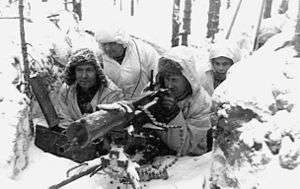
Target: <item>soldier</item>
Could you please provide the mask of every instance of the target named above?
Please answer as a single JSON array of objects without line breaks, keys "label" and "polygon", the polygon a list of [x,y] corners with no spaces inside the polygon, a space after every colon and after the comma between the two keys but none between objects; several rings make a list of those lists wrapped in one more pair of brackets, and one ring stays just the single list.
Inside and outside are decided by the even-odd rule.
[{"label": "soldier", "polygon": [[170,94],[163,96],[159,104],[159,108],[151,112],[159,121],[166,123],[167,131],[165,132],[158,131],[158,134],[162,140],[170,149],[174,150],[181,155],[201,155],[207,152],[207,131],[210,129],[211,125],[209,118],[212,103],[211,98],[207,92],[201,85],[195,66],[196,63],[194,59],[189,59],[184,56],[185,51],[185,47],[173,47],[159,59],[158,72],[156,79],[159,88],[167,88]]},{"label": "soldier", "polygon": [[135,39],[130,36],[121,28],[112,26],[110,29],[106,29],[98,30],[95,34],[96,39],[100,45],[104,52],[104,73],[108,75],[116,85],[122,89],[127,98],[131,98],[139,96],[143,91],[149,82],[151,77],[151,69],[155,75],[159,56],[155,49],[141,40]]},{"label": "soldier", "polygon": [[60,124],[60,126],[65,127],[70,123],[81,118],[85,114],[91,113],[95,111],[97,105],[104,103],[111,103],[122,99],[124,96],[121,90],[110,80],[104,75],[99,61],[96,58],[93,52],[88,49],[84,48],[78,50],[71,55],[65,69],[64,74],[65,82],[62,86],[59,93],[59,114],[63,119]]},{"label": "soldier", "polygon": [[241,60],[241,52],[237,45],[228,41],[223,41],[212,45],[214,46],[210,49],[209,60],[211,63],[213,70],[212,69],[213,81],[213,85],[215,89],[221,82],[223,82],[226,78],[226,76],[227,72],[232,65],[237,62]]}]

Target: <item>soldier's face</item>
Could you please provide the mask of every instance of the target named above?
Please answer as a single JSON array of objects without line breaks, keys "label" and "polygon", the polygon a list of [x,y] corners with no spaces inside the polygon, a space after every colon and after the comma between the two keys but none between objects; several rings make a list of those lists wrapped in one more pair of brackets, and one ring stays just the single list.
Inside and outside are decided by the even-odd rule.
[{"label": "soldier's face", "polygon": [[124,54],[125,50],[125,48],[121,44],[114,42],[110,42],[106,43],[103,43],[102,46],[104,51],[106,55],[113,59],[120,57]]},{"label": "soldier's face", "polygon": [[76,66],[75,70],[76,80],[78,84],[82,89],[87,90],[92,87],[96,84],[96,70],[94,66],[89,64],[85,65],[82,65]]},{"label": "soldier's face", "polygon": [[188,89],[189,85],[189,83],[188,81],[183,75],[179,74],[166,74],[164,77],[164,84],[167,89],[169,89],[169,90],[173,96],[177,99],[183,95],[184,94],[185,94]]},{"label": "soldier's face", "polygon": [[220,74],[226,74],[228,70],[232,65],[233,64],[232,60],[226,57],[221,56],[221,57],[214,58],[211,60],[212,62],[213,67],[214,71]]}]

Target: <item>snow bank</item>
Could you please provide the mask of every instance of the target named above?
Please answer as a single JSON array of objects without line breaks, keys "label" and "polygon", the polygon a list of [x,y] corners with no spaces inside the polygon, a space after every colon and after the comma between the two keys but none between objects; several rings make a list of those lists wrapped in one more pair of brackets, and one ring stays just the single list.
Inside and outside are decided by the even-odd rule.
[{"label": "snow bank", "polygon": [[[14,42],[11,39],[15,38],[15,33],[7,31],[15,26],[16,22],[12,21],[4,21],[0,23],[3,28],[0,33],[1,50],[6,53],[1,53],[0,58],[0,81],[1,85],[0,98],[0,118],[2,126],[1,132],[0,143],[0,149],[1,153],[0,158],[0,169],[3,174],[7,176],[11,176],[15,170],[12,171],[10,165],[14,166],[18,166],[20,169],[26,167],[26,155],[22,153],[23,150],[26,151],[26,143],[20,145],[16,140],[17,137],[29,137],[30,131],[26,128],[26,124],[28,127],[28,121],[26,112],[28,109],[28,100],[24,94],[21,94],[13,83],[18,84],[20,73],[16,70],[20,65],[15,63],[12,58],[14,54],[18,54],[20,49],[18,49]],[[24,124],[25,128],[23,130],[20,126]],[[18,157],[15,156],[15,152],[19,152]],[[22,129],[23,133],[19,133]]]},{"label": "snow bank", "polygon": [[300,184],[295,175],[299,174],[300,154],[300,138],[299,99],[300,89],[298,84],[299,82],[300,71],[299,58],[294,57],[296,53],[291,43],[285,43],[291,41],[293,36],[291,33],[282,33],[272,38],[260,49],[252,56],[238,64],[233,65],[226,80],[217,88],[214,94],[214,100],[220,105],[218,112],[220,118],[217,129],[216,142],[222,150],[228,162],[216,161],[229,168],[222,177],[218,179],[212,175],[213,185],[221,187],[230,187],[234,182],[234,188],[282,188],[296,186]]}]

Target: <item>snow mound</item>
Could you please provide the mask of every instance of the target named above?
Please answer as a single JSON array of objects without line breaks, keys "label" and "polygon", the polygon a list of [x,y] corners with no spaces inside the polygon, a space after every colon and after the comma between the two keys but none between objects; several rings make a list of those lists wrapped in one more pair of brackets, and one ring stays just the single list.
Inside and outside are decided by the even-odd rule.
[{"label": "snow mound", "polygon": [[[300,142],[299,95],[300,90],[299,86],[300,66],[300,59],[295,57],[296,53],[292,44],[292,35],[285,33],[275,36],[267,42],[265,46],[260,49],[252,56],[238,64],[233,65],[229,73],[228,77],[216,90],[213,97],[218,105],[218,111],[219,121],[217,126],[215,139],[216,143],[215,149],[222,149],[222,154],[216,154],[216,162],[228,168],[222,168],[224,174],[218,176],[211,174],[212,186],[224,188],[228,187],[235,188],[283,188],[289,186],[298,186],[299,182],[295,175],[299,174],[300,154]],[[212,174],[218,168],[212,167]],[[283,184],[283,176],[285,180]]]}]

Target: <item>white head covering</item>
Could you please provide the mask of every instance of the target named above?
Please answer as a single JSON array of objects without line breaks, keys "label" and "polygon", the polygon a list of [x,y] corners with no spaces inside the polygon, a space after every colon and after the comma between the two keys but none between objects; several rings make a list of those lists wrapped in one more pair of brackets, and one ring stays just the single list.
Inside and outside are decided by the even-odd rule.
[{"label": "white head covering", "polygon": [[112,25],[108,27],[104,27],[100,29],[98,29],[95,33],[95,37],[97,41],[97,42],[102,43],[115,42],[124,45],[125,47],[128,45],[130,38],[129,34],[122,28],[118,26],[114,25]]},{"label": "white head covering", "polygon": [[241,52],[236,43],[230,42],[232,41],[224,40],[226,41],[221,41],[215,44],[214,44],[210,50],[209,58],[211,61],[211,59],[223,56],[224,57],[229,58],[235,63],[241,60]]}]

